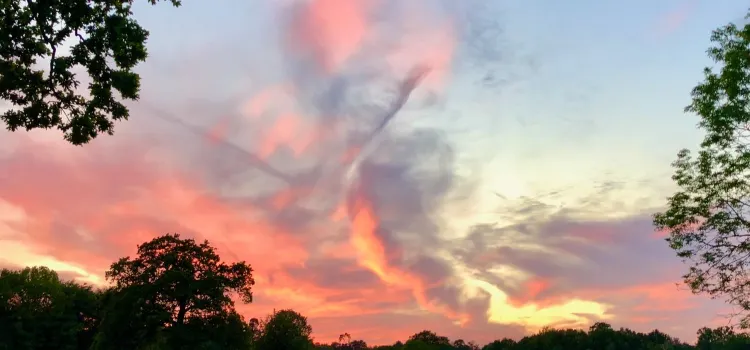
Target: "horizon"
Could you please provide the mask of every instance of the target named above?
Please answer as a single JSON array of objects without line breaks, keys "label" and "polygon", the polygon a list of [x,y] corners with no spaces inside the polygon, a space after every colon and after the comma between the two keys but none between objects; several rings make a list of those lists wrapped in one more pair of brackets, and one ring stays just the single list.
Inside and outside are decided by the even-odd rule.
[{"label": "horizon", "polygon": [[425,329],[450,337],[486,343],[505,337],[517,339],[547,326],[585,328],[598,321],[638,331],[657,329],[693,344],[698,328],[726,325],[727,304],[676,286],[686,268],[650,222],[673,190],[671,164],[680,148],[696,148],[701,138],[696,116],[683,113],[694,85],[701,81],[711,30],[742,19],[747,10],[741,2],[664,1],[657,5],[641,0],[623,4],[605,4],[591,0],[565,5],[536,1],[488,4],[477,1],[424,0],[407,4],[391,0],[289,0],[253,4],[231,0],[211,4],[187,1],[180,7],[135,5],[138,22],[150,31],[148,60],[137,68],[142,77],[141,100],[130,104],[131,119],[116,125],[114,136],[104,135],[81,148],[67,144],[56,131],[0,132],[0,166],[8,172],[0,180],[0,265],[7,267],[45,265],[67,277],[101,286],[105,270],[119,257],[135,254],[136,245],[168,232],[211,242],[225,261],[246,260],[255,270],[254,302],[236,307],[243,316],[261,318],[274,309],[293,309],[308,317],[317,341],[332,341],[345,332],[370,344],[389,344]]}]

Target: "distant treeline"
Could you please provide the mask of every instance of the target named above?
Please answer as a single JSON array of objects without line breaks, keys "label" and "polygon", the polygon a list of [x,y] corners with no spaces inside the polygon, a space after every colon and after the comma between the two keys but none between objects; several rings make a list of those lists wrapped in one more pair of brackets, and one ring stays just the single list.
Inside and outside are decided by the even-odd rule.
[{"label": "distant treeline", "polygon": [[252,302],[253,270],[246,262],[222,263],[214,248],[208,242],[198,243],[175,234],[161,236],[139,246],[137,256],[123,258],[112,264],[106,276],[113,286],[99,289],[72,281],[62,281],[56,272],[44,267],[29,267],[19,270],[3,269],[0,273],[0,350],[146,350],[179,349],[214,350],[381,349],[438,350],[459,349],[570,350],[705,349],[750,349],[750,335],[735,333],[731,328],[701,329],[697,345],[687,345],[661,332],[639,333],[626,329],[614,330],[606,323],[596,323],[588,331],[547,329],[518,341],[502,339],[483,346],[459,339],[454,341],[426,330],[393,345],[369,347],[364,341],[354,339],[347,333],[342,334],[338,342],[327,344],[315,343],[312,338],[312,329],[303,315],[291,310],[280,310],[260,320],[253,318],[247,321],[235,311],[234,301],[238,297],[244,303]]}]

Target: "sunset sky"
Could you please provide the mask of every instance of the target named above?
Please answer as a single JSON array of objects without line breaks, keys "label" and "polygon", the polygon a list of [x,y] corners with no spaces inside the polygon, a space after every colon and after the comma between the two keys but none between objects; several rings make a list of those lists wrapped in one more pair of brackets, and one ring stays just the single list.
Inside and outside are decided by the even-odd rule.
[{"label": "sunset sky", "polygon": [[705,65],[711,29],[743,18],[745,1],[641,0],[627,1],[339,0],[185,0],[182,7],[138,5],[136,18],[151,32],[149,61],[139,66],[143,84],[140,102],[130,103],[132,119],[118,124],[114,136],[103,136],[83,147],[68,146],[57,131],[0,132],[0,266],[47,265],[67,277],[103,286],[105,269],[117,258],[134,254],[137,244],[169,232],[212,242],[226,261],[246,260],[256,271],[255,302],[237,307],[247,317],[261,317],[275,309],[291,308],[309,317],[317,341],[332,341],[345,331],[372,344],[392,343],[424,329],[482,343],[504,337],[516,338],[546,326],[585,327],[598,320],[644,332],[656,328],[691,342],[698,327],[724,325],[727,306],[674,285],[686,268],[652,227],[650,218],[672,190],[670,164],[679,148],[696,146],[700,139],[696,117],[681,112]]}]

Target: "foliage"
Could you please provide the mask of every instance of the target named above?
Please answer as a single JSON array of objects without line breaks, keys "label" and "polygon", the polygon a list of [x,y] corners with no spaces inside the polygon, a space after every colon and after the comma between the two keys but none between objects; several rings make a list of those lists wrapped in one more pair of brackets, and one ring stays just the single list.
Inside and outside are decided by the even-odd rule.
[{"label": "foliage", "polygon": [[746,334],[736,334],[733,329],[729,327],[720,327],[715,329],[703,328],[698,331],[698,340],[696,346],[697,349],[702,350],[710,350],[717,349],[734,350],[747,349],[750,342],[750,335]]},{"label": "foliage", "polygon": [[180,341],[173,341],[172,345],[182,349],[191,347],[203,350],[244,349],[249,349],[252,345],[252,339],[250,335],[249,326],[240,315],[235,312],[229,312],[215,315],[204,318],[191,318],[183,329],[181,334],[171,336]]},{"label": "foliage", "polygon": [[28,267],[19,271],[3,269],[0,273],[0,339],[4,339],[0,345],[0,349],[85,349],[89,347],[97,330],[98,312],[98,296],[89,286],[59,280],[57,273],[45,267]]},{"label": "foliage", "polygon": [[313,342],[311,337],[312,329],[308,323],[307,318],[292,310],[281,310],[269,315],[262,323],[261,332],[256,342],[256,349],[283,349],[292,350],[313,349]]},{"label": "foliage", "polygon": [[[139,98],[140,78],[132,69],[147,58],[146,42],[149,32],[136,23],[131,9],[133,0],[0,0],[0,70],[0,99],[7,101],[15,107],[0,115],[9,130],[45,128],[58,128],[63,132],[66,140],[76,145],[84,144],[102,133],[113,134],[115,120],[128,119],[129,111],[117,98],[116,93],[123,100],[135,100]],[[75,71],[84,69],[90,78],[87,95],[78,90],[81,83]],[[180,6],[180,0],[169,0],[175,6]],[[159,0],[149,0],[152,5]]]},{"label": "foliage", "polygon": [[[668,200],[667,210],[655,215],[654,222],[657,229],[669,233],[668,242],[678,255],[692,264],[683,277],[694,293],[705,293],[715,297],[726,297],[746,311],[750,310],[750,290],[748,283],[748,258],[750,251],[750,223],[748,218],[750,190],[750,104],[750,23],[740,28],[732,23],[714,31],[710,39],[714,45],[708,51],[708,55],[717,65],[717,69],[705,68],[704,80],[692,90],[692,103],[684,109],[701,117],[698,126],[705,131],[705,136],[696,155],[686,149],[679,152],[677,159],[673,164],[675,171],[673,178],[679,188]],[[745,318],[741,325],[748,326],[749,319]]]},{"label": "foliage", "polygon": [[166,342],[163,330],[165,322],[170,316],[167,312],[156,305],[147,303],[138,297],[138,293],[131,293],[110,288],[102,291],[102,318],[99,325],[99,331],[92,346],[96,350],[115,350],[140,349]]},{"label": "foliage", "polygon": [[511,339],[505,338],[501,340],[496,340],[486,345],[481,349],[483,350],[509,350],[516,346],[516,342]]},{"label": "foliage", "polygon": [[407,347],[408,347],[410,343],[421,343],[429,346],[435,348],[446,348],[451,347],[450,341],[447,337],[439,336],[435,333],[431,331],[425,330],[411,336],[406,343]]},{"label": "foliage", "polygon": [[230,265],[220,262],[220,258],[213,247],[206,241],[198,245],[193,239],[181,239],[178,234],[168,234],[154,239],[138,247],[138,257],[133,259],[126,257],[114,263],[106,274],[107,278],[115,283],[115,289],[130,293],[139,293],[150,296],[155,304],[159,305],[171,315],[170,323],[178,325],[184,324],[186,317],[212,315],[226,311],[234,306],[230,292],[236,292],[245,303],[252,303],[252,287],[254,283],[251,267],[244,262],[238,262]]}]

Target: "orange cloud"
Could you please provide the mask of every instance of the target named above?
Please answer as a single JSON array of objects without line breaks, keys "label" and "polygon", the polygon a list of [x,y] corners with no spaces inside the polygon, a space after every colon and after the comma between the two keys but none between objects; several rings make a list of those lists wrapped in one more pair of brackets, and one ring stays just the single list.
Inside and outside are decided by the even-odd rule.
[{"label": "orange cloud", "polygon": [[410,289],[418,303],[425,309],[442,314],[451,319],[455,320],[461,324],[469,322],[469,315],[458,313],[445,306],[428,299],[426,295],[426,285],[419,277],[389,265],[387,261],[385,247],[376,234],[378,227],[378,220],[368,199],[361,195],[355,195],[354,200],[350,205],[350,212],[352,224],[351,242],[359,256],[359,263],[372,271],[382,280],[389,285]]}]

